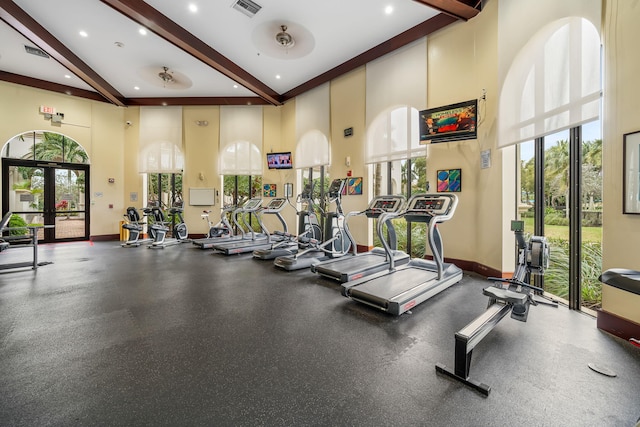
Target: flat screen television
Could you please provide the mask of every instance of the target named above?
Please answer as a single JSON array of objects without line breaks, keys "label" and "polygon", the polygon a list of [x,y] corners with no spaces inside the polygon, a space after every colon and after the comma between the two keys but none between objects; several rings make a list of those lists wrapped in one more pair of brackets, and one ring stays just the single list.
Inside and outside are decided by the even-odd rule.
[{"label": "flat screen television", "polygon": [[277,153],[267,153],[267,163],[269,169],[290,169],[293,167],[292,162],[292,152],[279,152]]},{"label": "flat screen television", "polygon": [[433,143],[454,141],[458,140],[477,139],[477,100],[473,100],[420,111],[419,117],[420,143]]}]

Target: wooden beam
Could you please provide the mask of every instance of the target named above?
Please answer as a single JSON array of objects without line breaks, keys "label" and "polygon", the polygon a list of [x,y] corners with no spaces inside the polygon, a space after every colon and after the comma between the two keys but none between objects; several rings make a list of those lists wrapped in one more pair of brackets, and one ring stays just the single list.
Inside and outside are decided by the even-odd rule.
[{"label": "wooden beam", "polygon": [[205,43],[194,35],[145,2],[133,0],[100,0],[105,4],[110,6],[117,11],[148,29],[189,54],[253,92],[261,98],[274,105],[282,105],[280,95],[243,69]]},{"label": "wooden beam", "polygon": [[124,97],[114,88],[61,42],[57,39],[23,10],[12,1],[8,0],[0,0],[0,18],[17,31],[48,54],[58,62],[93,88],[101,95],[113,104],[120,106],[124,106]]},{"label": "wooden beam", "polygon": [[90,91],[47,81],[3,71],[0,71],[0,81],[3,81],[30,87],[68,95],[102,102],[111,102],[97,92]]},{"label": "wooden beam", "polygon": [[479,10],[457,0],[413,0],[423,4],[455,18],[460,20],[467,21],[476,16],[479,12]]}]

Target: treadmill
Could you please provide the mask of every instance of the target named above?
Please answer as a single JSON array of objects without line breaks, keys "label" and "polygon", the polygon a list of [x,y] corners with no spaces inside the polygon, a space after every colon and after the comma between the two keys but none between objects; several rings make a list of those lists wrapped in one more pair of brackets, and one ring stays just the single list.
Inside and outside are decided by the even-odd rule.
[{"label": "treadmill", "polygon": [[[346,297],[398,316],[404,313],[461,280],[463,275],[462,269],[453,264],[444,262],[442,240],[437,225],[452,218],[459,200],[455,194],[442,193],[444,194],[419,194],[410,198],[406,212],[382,214],[378,227],[396,217],[404,217],[407,221],[428,223],[428,241],[434,260],[413,258],[406,264],[396,268],[393,257],[389,258],[388,269],[360,279],[342,284],[342,294]],[[383,239],[382,244],[389,255],[390,249],[387,241]]]},{"label": "treadmill", "polygon": [[255,250],[253,254],[254,259],[263,260],[272,260],[281,256],[294,255],[300,250],[305,248],[304,244],[300,242],[300,238],[312,238],[318,240],[322,238],[322,231],[315,212],[315,206],[313,200],[313,180],[305,185],[303,190],[297,197],[297,202],[306,205],[306,210],[297,212],[299,218],[298,235],[293,235],[287,232],[283,232],[275,231],[276,234],[282,237],[281,241],[274,243],[272,247],[267,249]]},{"label": "treadmill", "polygon": [[[404,208],[406,200],[403,195],[387,195],[374,197],[366,210],[358,212],[352,212],[347,215],[345,221],[345,230],[352,243],[352,256],[346,256],[335,259],[331,259],[312,265],[311,271],[343,283],[359,279],[389,268],[389,255],[394,258],[395,265],[403,265],[409,262],[410,258],[405,252],[397,250],[397,241],[395,229],[391,221],[386,222],[387,228],[387,238],[390,248],[390,254],[383,248],[377,247],[368,252],[358,254],[356,243],[348,228],[348,220],[351,216],[365,215],[369,218],[378,219],[382,214],[399,212]],[[385,239],[382,234],[382,227],[378,227],[378,235],[381,241]]]},{"label": "treadmill", "polygon": [[276,235],[270,235],[262,221],[262,214],[274,214],[279,219],[285,233],[288,231],[286,222],[280,213],[286,204],[286,199],[282,198],[273,198],[266,207],[261,208],[259,203],[256,207],[251,206],[249,210],[245,209],[243,213],[255,213],[262,232],[256,234],[250,226],[252,238],[220,243],[213,245],[213,249],[220,253],[227,255],[247,253],[255,250],[264,249],[272,247],[274,241],[282,238]]}]

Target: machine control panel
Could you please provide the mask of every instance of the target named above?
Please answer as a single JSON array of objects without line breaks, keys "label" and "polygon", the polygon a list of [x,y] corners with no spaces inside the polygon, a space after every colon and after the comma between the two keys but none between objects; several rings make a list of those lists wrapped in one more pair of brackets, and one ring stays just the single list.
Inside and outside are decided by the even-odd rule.
[{"label": "machine control panel", "polygon": [[399,212],[403,207],[406,199],[402,196],[396,195],[389,195],[387,196],[380,196],[373,198],[365,212],[367,217],[372,218],[377,218],[383,213],[395,212]]},{"label": "machine control panel", "polygon": [[263,212],[266,213],[274,213],[279,212],[282,210],[286,203],[286,199],[282,198],[273,198],[264,209]]},{"label": "machine control panel", "polygon": [[330,185],[330,186],[327,192],[329,196],[333,198],[337,197],[341,194],[343,189],[345,185],[345,179],[334,179]]},{"label": "machine control panel", "polygon": [[242,210],[246,212],[251,212],[256,210],[260,207],[262,203],[262,199],[258,198],[251,198],[253,199],[249,199],[242,207]]},{"label": "machine control panel", "polygon": [[447,216],[453,213],[455,196],[450,195],[424,194],[411,197],[405,216],[408,221],[421,222],[428,222],[431,217],[438,216]]}]

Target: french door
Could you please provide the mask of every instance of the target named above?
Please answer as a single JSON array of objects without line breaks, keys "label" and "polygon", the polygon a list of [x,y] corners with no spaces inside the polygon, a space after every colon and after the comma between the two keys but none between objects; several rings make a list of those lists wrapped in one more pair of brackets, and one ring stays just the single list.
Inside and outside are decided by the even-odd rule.
[{"label": "french door", "polygon": [[89,198],[89,165],[3,158],[2,163],[2,213],[9,211],[19,216],[28,224],[50,225],[54,227],[47,227],[39,231],[39,240],[43,243],[82,240],[88,240],[90,231]]}]

